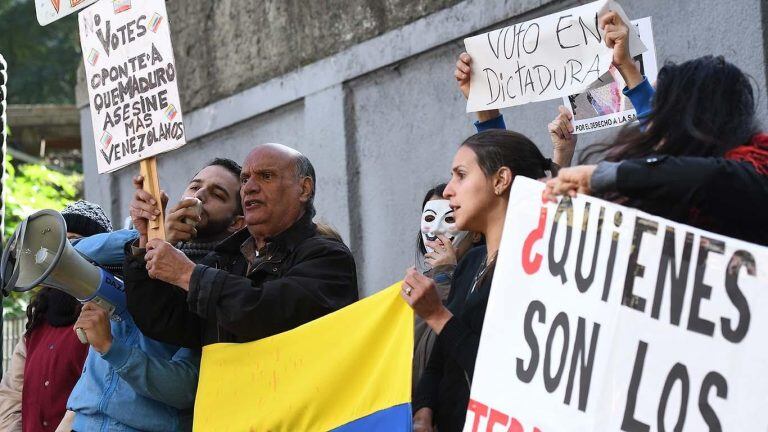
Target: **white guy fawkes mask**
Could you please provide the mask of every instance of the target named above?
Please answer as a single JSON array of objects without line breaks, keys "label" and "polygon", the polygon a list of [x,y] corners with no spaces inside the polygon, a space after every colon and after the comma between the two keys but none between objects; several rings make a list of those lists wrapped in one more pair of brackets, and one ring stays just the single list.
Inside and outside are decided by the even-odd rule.
[{"label": "white guy fawkes mask", "polygon": [[468,235],[468,231],[457,231],[455,226],[454,211],[450,208],[448,200],[440,199],[428,201],[424,206],[421,219],[421,233],[425,248],[428,253],[434,250],[427,246],[427,241],[436,241],[438,234],[447,236],[455,247]]}]

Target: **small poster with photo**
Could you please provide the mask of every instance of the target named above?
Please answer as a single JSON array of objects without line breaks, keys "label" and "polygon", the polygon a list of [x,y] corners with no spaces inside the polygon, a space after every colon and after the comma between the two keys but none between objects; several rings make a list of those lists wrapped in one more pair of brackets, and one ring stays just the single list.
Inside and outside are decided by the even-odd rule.
[{"label": "small poster with photo", "polygon": [[[622,92],[626,84],[616,68],[611,66],[608,73],[587,90],[581,93],[571,95],[563,98],[563,103],[573,114],[574,134],[586,133],[627,124],[637,120],[636,112],[630,100]],[[642,74],[652,83],[656,81],[658,69],[652,31],[651,16],[631,21],[637,30],[642,41],[648,49],[643,53],[634,58]]]}]

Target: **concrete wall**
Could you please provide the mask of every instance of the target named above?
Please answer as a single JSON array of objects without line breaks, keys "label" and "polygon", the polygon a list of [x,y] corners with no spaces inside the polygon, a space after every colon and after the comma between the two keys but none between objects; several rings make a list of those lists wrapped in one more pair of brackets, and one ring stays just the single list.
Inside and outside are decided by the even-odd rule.
[{"label": "concrete wall", "polygon": [[[218,9],[209,1],[190,2],[188,14],[173,22],[177,61],[180,66],[181,91],[189,106],[200,108],[184,110],[189,144],[176,152],[160,157],[161,182],[172,197],[178,196],[193,172],[213,157],[223,155],[240,161],[255,143],[276,141],[292,146],[307,154],[316,166],[318,177],[318,216],[338,227],[357,258],[362,290],[367,295],[402,277],[406,267],[411,265],[423,193],[435,183],[446,180],[455,147],[472,132],[471,117],[464,113],[464,102],[453,83],[453,65],[467,35],[574,6],[576,1],[520,0],[516,1],[468,0],[461,2],[385,1],[388,16],[409,10],[435,12],[415,20],[419,13],[405,13],[409,18],[382,22],[398,22],[397,27],[377,27],[378,32],[344,22],[330,30],[319,26],[310,30],[321,57],[301,55],[291,61],[243,54],[243,45],[235,40],[217,45],[216,66],[204,67],[211,59],[192,58],[205,37],[234,31],[249,22],[263,22],[255,11],[243,18],[231,1],[216,2]],[[652,16],[658,60],[684,60],[706,54],[723,54],[756,79],[760,95],[760,119],[768,112],[766,93],[766,11],[760,0],[679,0],[625,0],[621,2],[631,17]],[[133,167],[112,175],[96,176],[92,134],[87,107],[81,104],[87,198],[108,206],[114,220],[126,216]],[[557,100],[503,110],[508,126],[531,137],[547,155],[552,152],[545,126],[556,112]],[[311,12],[319,20],[359,19],[378,2],[342,2],[348,10],[340,17],[323,8]],[[256,40],[263,45],[280,45],[276,31],[309,25],[304,20],[270,23]],[[614,131],[581,136],[579,148],[610,137]],[[292,65],[261,69],[262,63],[279,61]],[[287,17],[285,10],[275,2],[271,7]],[[178,2],[168,8],[179,13]],[[325,31],[336,36],[322,40]],[[215,67],[223,67],[221,73],[210,73]],[[201,22],[190,28],[184,23]]]},{"label": "concrete wall", "polygon": [[234,93],[346,49],[354,45],[456,3],[461,0],[330,0],[318,1],[296,0],[198,0],[168,2],[169,19],[174,30],[174,45],[179,73],[183,107],[189,112]]}]

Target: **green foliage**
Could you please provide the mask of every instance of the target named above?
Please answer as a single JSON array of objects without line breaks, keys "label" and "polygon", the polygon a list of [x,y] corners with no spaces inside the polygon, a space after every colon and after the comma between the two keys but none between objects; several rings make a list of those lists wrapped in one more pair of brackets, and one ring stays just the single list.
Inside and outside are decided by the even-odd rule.
[{"label": "green foliage", "polygon": [[37,104],[46,103],[69,104],[74,103],[74,90],[76,82],[76,72],[81,61],[77,21],[77,13],[43,27],[36,20],[35,1],[25,0],[0,0],[0,50],[8,65],[8,104]]},{"label": "green foliage", "polygon": [[[37,22],[34,1],[26,0],[0,0],[0,51],[8,64],[7,104],[40,104],[44,103],[67,104],[74,103],[74,89],[76,82],[76,72],[81,61],[77,21],[77,13],[42,28]],[[35,211],[46,208],[60,210],[71,202],[81,197],[82,174],[66,174],[52,170],[43,165],[27,164],[12,165],[10,157],[5,160],[6,171],[5,221],[4,240],[11,235],[20,221]],[[2,299],[4,312],[7,316],[22,316],[33,291],[26,293],[12,293],[10,297]]]},{"label": "green foliage", "polygon": [[17,318],[25,315],[27,307],[33,296],[36,290],[32,290],[25,293],[11,292],[10,296],[3,298],[3,318]]},{"label": "green foliage", "polygon": [[[6,162],[6,182],[5,227],[4,238],[8,239],[20,222],[29,215],[41,209],[48,209],[61,210],[68,204],[80,198],[82,194],[82,174],[67,174],[52,170],[43,165],[31,164],[21,164],[14,166],[11,157],[7,155]],[[4,314],[16,316],[23,313],[31,293],[12,293],[11,297],[3,299]]]},{"label": "green foliage", "polygon": [[22,164],[15,166],[10,162],[12,157],[8,156],[6,162],[7,175],[6,180],[5,236],[12,234],[19,222],[36,211],[47,208],[56,210],[60,210],[68,204],[81,197],[82,174],[67,174],[52,170],[43,165],[31,164]]}]

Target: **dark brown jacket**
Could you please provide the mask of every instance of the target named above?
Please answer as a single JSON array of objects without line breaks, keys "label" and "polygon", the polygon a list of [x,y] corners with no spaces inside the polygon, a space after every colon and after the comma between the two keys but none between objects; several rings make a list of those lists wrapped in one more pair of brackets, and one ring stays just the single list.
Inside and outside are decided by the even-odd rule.
[{"label": "dark brown jacket", "polygon": [[249,342],[286,331],[349,305],[358,299],[356,272],[354,260],[348,248],[342,242],[319,235],[308,214],[290,228],[269,241],[262,255],[264,259],[248,272],[248,262],[239,249],[251,234],[245,228],[222,242],[197,265],[192,275],[188,294],[174,286],[148,277],[143,257],[126,254],[125,279],[128,308],[140,330],[147,336],[162,342],[193,348],[219,342]]}]

